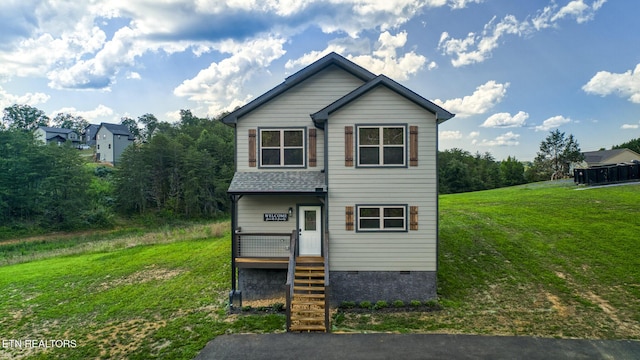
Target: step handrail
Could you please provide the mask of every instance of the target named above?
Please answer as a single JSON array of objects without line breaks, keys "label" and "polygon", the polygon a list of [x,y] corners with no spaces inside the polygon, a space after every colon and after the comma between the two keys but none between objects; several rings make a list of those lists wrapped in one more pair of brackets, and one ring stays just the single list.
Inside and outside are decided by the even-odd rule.
[{"label": "step handrail", "polygon": [[291,309],[294,290],[293,284],[294,282],[295,265],[296,255],[297,231],[293,230],[291,234],[290,243],[290,249],[288,269],[287,275],[286,286],[287,290],[286,297],[286,317],[286,327],[288,333],[291,328]]}]

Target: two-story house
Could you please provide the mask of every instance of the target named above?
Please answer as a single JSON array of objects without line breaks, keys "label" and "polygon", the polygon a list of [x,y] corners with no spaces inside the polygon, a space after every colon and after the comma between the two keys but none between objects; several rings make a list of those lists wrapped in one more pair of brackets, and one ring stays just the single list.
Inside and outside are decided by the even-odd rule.
[{"label": "two-story house", "polygon": [[247,300],[287,296],[287,330],[326,330],[330,329],[328,314],[329,300],[336,305],[343,301],[424,300],[435,298],[438,242],[437,153],[437,126],[454,115],[384,75],[376,75],[334,52],[286,78],[281,84],[223,118],[224,123],[235,128],[235,150],[236,172],[228,190],[232,200],[232,287],[230,298],[232,305]]},{"label": "two-story house", "polygon": [[84,143],[89,146],[95,146],[96,144],[96,136],[95,138],[96,133],[100,126],[101,125],[95,124],[90,124],[84,128],[83,139]]},{"label": "two-story house", "polygon": [[40,126],[34,132],[34,137],[40,141],[46,144],[53,143],[62,144],[68,141],[73,145],[77,145],[80,141],[79,136],[76,132],[70,129],[50,127]]},{"label": "two-story house", "polygon": [[96,160],[113,164],[115,166],[119,160],[121,155],[127,147],[134,143],[135,138],[130,132],[127,126],[102,122],[95,133],[96,155]]}]

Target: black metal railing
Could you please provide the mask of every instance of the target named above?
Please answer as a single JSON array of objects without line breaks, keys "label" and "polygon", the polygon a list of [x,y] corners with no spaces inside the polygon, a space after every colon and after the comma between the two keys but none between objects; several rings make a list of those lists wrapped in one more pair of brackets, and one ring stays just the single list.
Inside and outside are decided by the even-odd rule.
[{"label": "black metal railing", "polygon": [[290,249],[289,260],[286,283],[286,326],[287,332],[291,327],[291,304],[293,297],[294,288],[295,268],[296,250],[297,236],[297,232],[294,230],[291,235]]},{"label": "black metal railing", "polygon": [[293,233],[247,233],[237,232],[235,235],[236,239],[235,244],[235,257],[268,258],[288,258],[290,254]]}]

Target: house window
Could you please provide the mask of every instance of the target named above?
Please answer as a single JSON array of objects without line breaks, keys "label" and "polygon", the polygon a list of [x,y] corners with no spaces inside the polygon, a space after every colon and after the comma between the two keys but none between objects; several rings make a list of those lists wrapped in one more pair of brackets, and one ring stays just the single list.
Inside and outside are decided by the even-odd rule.
[{"label": "house window", "polygon": [[406,205],[382,206],[359,205],[361,206],[357,206],[357,213],[358,217],[357,222],[357,231],[406,231]]},{"label": "house window", "polygon": [[305,166],[305,142],[304,129],[260,129],[260,165],[263,167],[301,167]]},{"label": "house window", "polygon": [[357,146],[358,166],[366,167],[369,166],[406,166],[406,126],[394,126],[390,125],[380,126],[375,126],[363,125],[357,127]]}]

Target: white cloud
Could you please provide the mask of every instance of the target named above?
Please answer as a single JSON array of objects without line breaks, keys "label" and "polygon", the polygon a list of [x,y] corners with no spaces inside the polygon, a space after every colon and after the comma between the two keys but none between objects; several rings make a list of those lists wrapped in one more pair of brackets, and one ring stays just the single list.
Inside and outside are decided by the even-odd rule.
[{"label": "white cloud", "polygon": [[5,89],[0,86],[0,110],[10,106],[14,104],[34,106],[39,104],[46,103],[50,99],[49,95],[42,93],[33,93],[29,92],[22,95],[16,95],[8,93]]},{"label": "white cloud", "polygon": [[445,140],[453,140],[462,139],[463,137],[462,133],[459,131],[440,131],[439,134],[440,139]]},{"label": "white cloud", "polygon": [[142,78],[140,74],[138,72],[130,71],[129,73],[128,71],[126,78],[129,79],[140,80]]},{"label": "white cloud", "polygon": [[623,124],[621,127],[621,129],[636,129],[640,128],[640,125],[636,124]]},{"label": "white cloud", "polygon": [[462,118],[482,114],[486,112],[503,99],[506,94],[507,89],[510,84],[508,83],[501,84],[491,80],[484,84],[477,87],[473,94],[461,98],[457,98],[444,101],[435,98],[434,103],[453,113],[455,113],[458,118]]},{"label": "white cloud", "polygon": [[468,136],[467,138],[472,139],[474,139],[480,136],[480,132],[476,131],[472,131]]},{"label": "white cloud", "polygon": [[520,144],[519,139],[520,135],[512,132],[508,132],[501,135],[492,140],[483,139],[482,141],[474,143],[477,145],[482,146],[488,146],[492,147],[497,146],[516,146]]},{"label": "white cloud", "polygon": [[535,131],[547,131],[560,127],[560,126],[571,122],[571,118],[566,118],[560,115],[558,115],[545,120],[541,125],[535,127]]},{"label": "white cloud", "polygon": [[251,96],[243,95],[243,85],[258,73],[262,71],[274,61],[285,54],[283,47],[284,39],[274,37],[249,41],[245,43],[239,43],[228,41],[221,44],[219,51],[232,54],[231,56],[217,63],[213,63],[207,68],[200,71],[194,78],[185,80],[179,86],[174,89],[174,95],[181,97],[186,97],[190,100],[206,104],[210,115],[216,115],[225,110],[231,110],[237,106],[243,105]]},{"label": "white cloud", "polygon": [[593,19],[597,10],[599,10],[607,0],[595,0],[589,5],[585,4],[583,0],[574,0],[556,12],[557,6],[554,2],[537,13],[533,18],[520,21],[513,15],[507,15],[495,24],[495,16],[486,24],[480,35],[473,32],[467,34],[466,38],[452,38],[448,32],[442,32],[438,46],[443,53],[452,57],[451,63],[455,67],[459,67],[482,62],[491,57],[494,50],[500,45],[500,41],[507,35],[513,35],[522,36],[551,27],[555,27],[560,20],[566,17],[575,18],[577,23],[583,23]]},{"label": "white cloud", "polygon": [[470,3],[481,3],[484,1],[482,0],[449,0],[449,4],[452,9],[460,9],[464,8]]},{"label": "white cloud", "polygon": [[582,87],[583,90],[588,93],[604,96],[612,94],[617,94],[622,97],[628,97],[628,100],[634,103],[640,103],[640,64],[637,64],[634,70],[630,70],[620,74],[601,71],[591,78],[589,82]]},{"label": "white cloud", "polygon": [[500,39],[504,36],[510,34],[520,34],[526,30],[526,24],[521,23],[512,15],[507,15],[498,23],[494,25],[495,17],[490,20],[485,26],[480,36],[473,33],[469,33],[466,38],[462,39],[451,38],[447,32],[443,32],[439,41],[438,48],[442,50],[444,54],[455,56],[451,61],[454,67],[458,67],[484,61],[491,56],[492,51],[498,47]]},{"label": "white cloud", "polygon": [[517,114],[512,116],[510,113],[497,113],[490,116],[484,123],[480,125],[481,127],[496,128],[520,127],[524,126],[529,116],[529,114],[520,110]]},{"label": "white cloud", "polygon": [[91,123],[98,123],[111,117],[114,113],[113,109],[110,108],[100,103],[95,109],[84,111],[80,111],[73,107],[65,107],[58,110],[52,112],[51,115],[52,118],[59,113],[65,113],[70,114],[76,116],[80,116]]},{"label": "white cloud", "polygon": [[[413,50],[398,57],[398,49],[404,47],[407,41],[407,32],[403,31],[395,35],[385,31],[380,34],[376,44],[377,46],[371,55],[365,54],[359,55],[345,54],[352,51],[352,47],[345,41],[331,43],[328,47],[321,51],[312,51],[295,60],[290,60],[286,63],[285,68],[290,69],[310,64],[325,55],[331,52],[335,52],[341,54],[350,60],[376,74],[383,74],[399,81],[405,80],[416,73],[425,66],[427,61],[426,57],[416,54]],[[434,61],[427,65],[430,70],[437,67]],[[360,43],[357,50],[362,53],[363,47]]]},{"label": "white cloud", "polygon": [[575,18],[577,23],[583,23],[588,21],[593,20],[596,11],[599,10],[606,1],[607,0],[599,0],[593,1],[591,5],[584,4],[584,0],[573,0],[559,10],[551,19],[552,23],[566,17],[571,17]]}]

